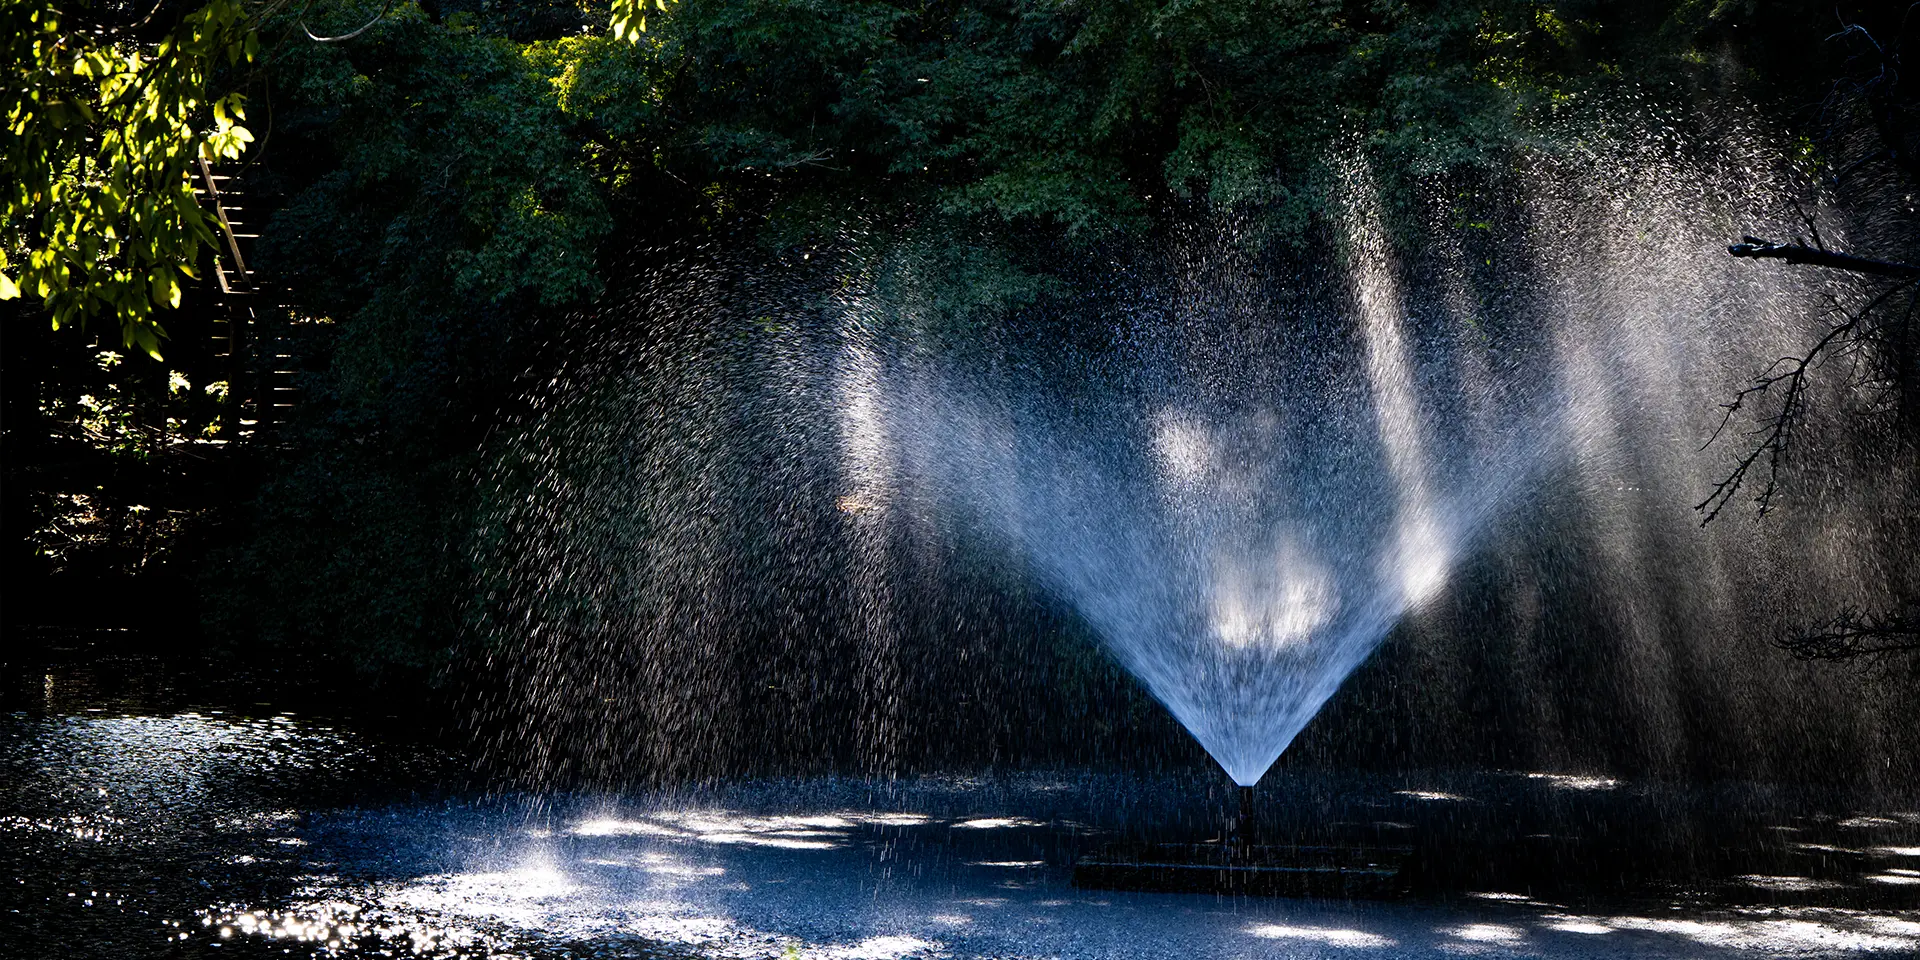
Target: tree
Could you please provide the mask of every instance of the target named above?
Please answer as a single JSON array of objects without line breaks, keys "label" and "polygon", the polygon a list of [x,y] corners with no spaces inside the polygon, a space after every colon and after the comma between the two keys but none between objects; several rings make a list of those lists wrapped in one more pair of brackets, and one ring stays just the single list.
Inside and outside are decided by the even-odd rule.
[{"label": "tree", "polygon": [[254,57],[259,41],[241,0],[210,0],[163,27],[164,0],[139,20],[117,20],[118,5],[98,10],[84,0],[7,0],[0,10],[7,73],[0,103],[7,125],[0,142],[0,300],[32,295],[46,304],[55,327],[82,324],[95,315],[112,315],[125,345],[157,357],[165,332],[154,310],[179,305],[183,277],[193,277],[201,245],[213,246],[218,222],[196,201],[188,174],[197,159],[235,159],[249,141],[239,92],[212,93],[217,73]]},{"label": "tree", "polygon": [[[1877,409],[1894,419],[1909,449],[1920,435],[1920,350],[1916,350],[1916,313],[1920,311],[1920,264],[1829,250],[1812,215],[1800,211],[1807,234],[1784,244],[1750,235],[1728,248],[1731,256],[1815,268],[1853,281],[1835,298],[1827,329],[1806,349],[1782,357],[1760,371],[1723,406],[1726,415],[1708,445],[1718,441],[1742,413],[1755,412],[1749,444],[1697,509],[1704,524],[1715,520],[1752,481],[1759,485],[1753,500],[1761,517],[1773,510],[1786,467],[1807,413],[1812,378],[1826,365],[1843,362],[1853,387],[1878,399]],[[1844,21],[1828,41],[1849,45],[1846,73],[1834,81],[1820,109],[1827,126],[1822,141],[1832,152],[1826,186],[1837,191],[1854,187],[1875,171],[1906,194],[1920,186],[1920,109],[1903,74],[1903,57],[1917,26],[1915,3],[1880,37],[1860,23]],[[1775,643],[1802,660],[1844,660],[1920,650],[1920,620],[1911,609],[1911,598],[1890,598],[1890,609],[1875,612],[1849,607],[1818,622],[1786,631]],[[1901,203],[1872,204],[1863,207],[1882,209],[1892,222],[1876,232],[1885,243],[1911,238],[1911,229],[1897,213]]]}]

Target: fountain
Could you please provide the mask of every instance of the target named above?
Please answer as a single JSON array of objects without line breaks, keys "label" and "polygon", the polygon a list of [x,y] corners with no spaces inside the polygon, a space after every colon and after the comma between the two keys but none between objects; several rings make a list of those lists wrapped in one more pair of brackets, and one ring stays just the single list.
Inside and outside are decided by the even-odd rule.
[{"label": "fountain", "polygon": [[[527,778],[685,777],[792,757],[808,770],[977,764],[1076,736],[1049,708],[1101,710],[1131,695],[1076,664],[1074,698],[1049,688],[1055,637],[1091,636],[1241,786],[1257,784],[1365,662],[1411,618],[1444,645],[1429,675],[1402,664],[1417,753],[1519,736],[1524,763],[1667,770],[1827,742],[1817,730],[1768,734],[1789,712],[1755,706],[1813,696],[1812,687],[1736,644],[1793,603],[1883,589],[1850,560],[1783,578],[1778,544],[1812,535],[1846,552],[1869,546],[1824,532],[1871,521],[1880,492],[1833,505],[1841,514],[1773,519],[1765,531],[1699,528],[1688,506],[1723,473],[1724,452],[1698,449],[1716,422],[1717,403],[1819,313],[1818,285],[1724,256],[1731,225],[1764,232],[1785,215],[1768,178],[1727,172],[1785,167],[1772,134],[1732,118],[1700,149],[1658,124],[1564,139],[1578,148],[1533,156],[1508,189],[1504,231],[1458,221],[1455,185],[1437,181],[1391,216],[1364,161],[1344,163],[1326,243],[1304,254],[1262,246],[1229,214],[1205,214],[1123,257],[1082,256],[1075,293],[959,335],[924,291],[934,270],[911,248],[815,250],[800,262],[733,264],[705,252],[664,266],[650,253],[625,290],[530,389],[526,412],[491,447],[485,494],[494,507],[475,549],[499,679],[497,749]],[[1510,686],[1504,727],[1481,725],[1474,705],[1492,678]],[[1729,662],[1744,672],[1739,696],[1716,685]],[[1632,730],[1605,742],[1585,734],[1618,721]],[[1870,481],[1901,497],[1897,470]],[[1470,653],[1499,667],[1469,675]]]},{"label": "fountain", "polygon": [[[937,508],[966,516],[1023,556],[1051,590],[1068,599],[1120,663],[1160,700],[1238,785],[1251,788],[1405,614],[1434,595],[1484,522],[1557,445],[1537,414],[1498,405],[1551,394],[1552,384],[1506,385],[1506,401],[1486,384],[1436,383],[1419,365],[1448,369],[1475,345],[1451,343],[1416,357],[1394,264],[1363,172],[1353,173],[1344,299],[1335,285],[1332,315],[1235,310],[1204,289],[1163,306],[1095,376],[1105,381],[1095,396],[1049,394],[1045,384],[996,383],[991,393],[967,386],[967,376],[915,390],[888,408],[890,444],[928,480]],[[1181,352],[1198,339],[1241,335],[1221,326],[1251,323],[1292,329],[1291,363],[1282,371],[1216,370],[1201,391]],[[857,467],[885,444],[866,411],[852,418],[845,456]],[[1207,252],[1215,271],[1240,259],[1230,247]],[[849,408],[872,411],[871,398]]]}]

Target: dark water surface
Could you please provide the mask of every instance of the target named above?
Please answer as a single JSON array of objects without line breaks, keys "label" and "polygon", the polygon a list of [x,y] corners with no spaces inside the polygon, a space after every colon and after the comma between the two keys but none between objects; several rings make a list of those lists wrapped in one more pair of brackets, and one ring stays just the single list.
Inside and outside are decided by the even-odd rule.
[{"label": "dark water surface", "polygon": [[863,958],[945,957],[1920,956],[1920,803],[1754,784],[1657,785],[1552,770],[1374,774],[1276,771],[1264,785],[1257,828],[1276,840],[1405,844],[1415,851],[1402,901],[1312,901],[1075,889],[1072,859],[1121,840],[1203,839],[1231,800],[1222,778],[1057,771],[879,781],[852,779],[761,780],[619,795],[493,794],[469,782],[465,763],[416,739],[251,702],[247,687],[189,690],[166,660],[96,656],[11,671],[0,745],[0,957],[487,957],[685,956]]}]

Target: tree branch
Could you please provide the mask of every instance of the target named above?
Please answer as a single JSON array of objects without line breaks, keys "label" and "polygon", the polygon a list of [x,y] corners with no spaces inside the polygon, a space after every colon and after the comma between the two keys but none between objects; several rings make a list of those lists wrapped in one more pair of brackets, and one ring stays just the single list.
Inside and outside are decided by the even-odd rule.
[{"label": "tree branch", "polygon": [[378,13],[359,28],[347,33],[335,36],[325,37],[315,35],[302,19],[299,24],[300,28],[305,32],[309,39],[315,42],[326,43],[340,42],[353,39],[364,33],[385,17],[393,5],[392,0],[388,0]]},{"label": "tree branch", "polygon": [[1802,243],[1781,244],[1747,235],[1741,243],[1729,245],[1729,253],[1736,258],[1781,259],[1790,263],[1811,265],[1871,275],[1899,278],[1920,277],[1920,265],[1871,259],[1809,246]]},{"label": "tree branch", "polygon": [[[1742,243],[1729,246],[1731,256],[1758,259],[1774,259],[1896,280],[1864,305],[1850,312],[1801,355],[1778,358],[1722,406],[1724,417],[1701,449],[1714,445],[1727,430],[1736,415],[1778,387],[1779,405],[1770,416],[1762,417],[1752,435],[1758,438],[1695,510],[1703,515],[1702,526],[1712,522],[1744,487],[1754,469],[1765,462],[1765,483],[1755,499],[1762,517],[1768,513],[1779,488],[1782,466],[1805,407],[1810,372],[1828,355],[1854,347],[1877,336],[1875,311],[1900,291],[1920,291],[1920,266],[1854,256],[1803,243],[1780,244],[1747,235]],[[1802,212],[1810,227],[1813,221]]]},{"label": "tree branch", "polygon": [[1920,621],[1903,614],[1872,614],[1849,608],[1829,620],[1775,641],[1775,645],[1802,660],[1839,661],[1899,652],[1920,651]]}]

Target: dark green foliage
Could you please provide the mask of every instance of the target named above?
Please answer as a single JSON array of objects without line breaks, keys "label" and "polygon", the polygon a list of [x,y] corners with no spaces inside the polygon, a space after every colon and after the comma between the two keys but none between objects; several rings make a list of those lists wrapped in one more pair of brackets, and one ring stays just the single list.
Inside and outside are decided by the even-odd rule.
[{"label": "dark green foliage", "polygon": [[265,274],[291,288],[303,319],[306,403],[297,421],[281,429],[282,451],[255,501],[249,535],[211,567],[206,580],[216,633],[238,646],[261,642],[325,658],[339,656],[369,674],[418,678],[436,664],[457,631],[467,573],[464,542],[473,452],[515,366],[513,338],[599,292],[595,247],[610,226],[601,194],[589,177],[550,88],[515,43],[454,20],[433,22],[417,7],[405,7],[350,44],[288,44],[274,65],[277,123],[253,182],[286,198],[266,229],[260,263]]},{"label": "dark green foliage", "polygon": [[678,7],[633,45],[603,37],[562,41],[550,53],[568,111],[588,123],[598,156],[626,156],[620,175],[649,164],[727,203],[822,190],[879,211],[916,201],[945,214],[1042,223],[1076,234],[1145,227],[1172,198],[1204,197],[1214,209],[1257,208],[1297,232],[1320,207],[1326,166],[1337,152],[1366,151],[1413,178],[1497,162],[1524,131],[1524,116],[1578,87],[1574,72],[1603,77],[1608,65],[1572,55],[1592,26],[1571,25],[1536,5],[1269,3],[1248,2],[1080,4],[1001,2],[900,6],[875,2],[772,3],[761,0],[713,0]]},{"label": "dark green foliage", "polygon": [[289,201],[273,220],[263,267],[299,292],[303,311],[339,322],[333,373],[349,399],[371,399],[420,354],[419,336],[433,324],[512,304],[529,309],[564,307],[584,301],[599,291],[594,248],[609,226],[602,198],[584,171],[548,87],[511,41],[431,22],[411,6],[351,44],[289,46],[280,64],[279,109],[285,117],[269,167],[290,189]]}]

